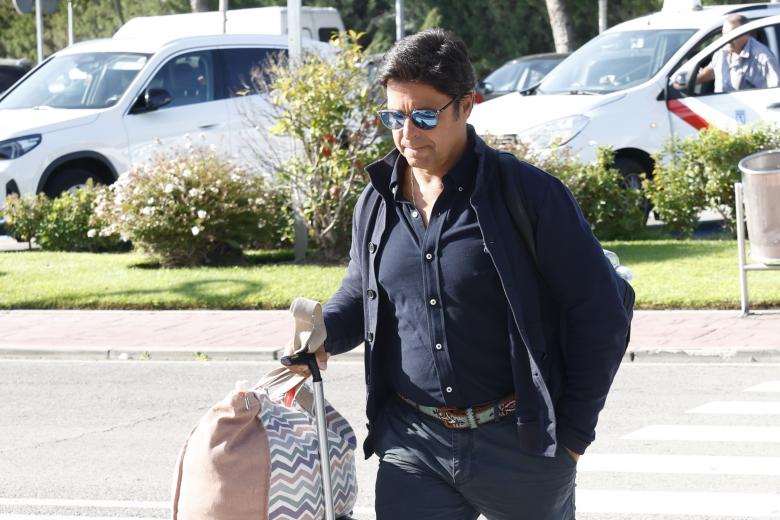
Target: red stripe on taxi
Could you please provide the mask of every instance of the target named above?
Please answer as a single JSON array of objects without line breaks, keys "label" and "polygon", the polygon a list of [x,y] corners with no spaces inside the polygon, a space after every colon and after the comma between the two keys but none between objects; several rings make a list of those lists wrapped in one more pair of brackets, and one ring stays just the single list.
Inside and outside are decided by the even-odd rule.
[{"label": "red stripe on taxi", "polygon": [[672,99],[667,101],[667,108],[673,113],[698,130],[708,127],[710,123],[697,114],[689,107],[677,99]]}]

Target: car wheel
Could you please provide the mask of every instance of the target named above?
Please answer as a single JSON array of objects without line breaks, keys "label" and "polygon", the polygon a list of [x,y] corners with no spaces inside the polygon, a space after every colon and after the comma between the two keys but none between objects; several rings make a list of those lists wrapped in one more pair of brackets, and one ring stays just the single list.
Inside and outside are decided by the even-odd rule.
[{"label": "car wheel", "polygon": [[93,173],[86,169],[75,167],[60,170],[54,173],[47,183],[44,189],[44,193],[48,196],[52,198],[56,197],[66,191],[73,191],[86,185],[88,179],[93,179],[97,184],[98,180]]},{"label": "car wheel", "polygon": [[[630,158],[622,157],[615,160],[614,167],[620,172],[623,177],[623,188],[636,190],[641,192],[643,188],[642,184],[643,176],[648,174],[643,165],[637,161]],[[640,208],[642,211],[646,222],[653,207],[650,200],[643,196],[640,202]]]}]

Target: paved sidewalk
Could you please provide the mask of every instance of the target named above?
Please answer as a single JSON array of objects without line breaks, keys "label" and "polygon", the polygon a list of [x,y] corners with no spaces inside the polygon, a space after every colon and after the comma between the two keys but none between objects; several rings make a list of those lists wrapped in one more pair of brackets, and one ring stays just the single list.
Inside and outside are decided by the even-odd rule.
[{"label": "paved sidewalk", "polygon": [[[5,252],[26,251],[31,249],[29,243],[25,242],[18,242],[6,235],[0,235],[0,252]],[[39,246],[37,244],[33,244],[32,249],[39,249]]]},{"label": "paved sidewalk", "polygon": [[[288,340],[294,325],[287,311],[36,311],[0,311],[0,357],[41,357],[138,358],[148,352],[152,359],[192,359],[198,351],[214,359],[272,359]],[[633,323],[632,339],[627,356],[632,360],[689,358],[748,361],[780,361],[780,310],[764,311],[742,318],[738,311],[636,311]],[[363,349],[356,349],[353,354],[360,355]]]}]

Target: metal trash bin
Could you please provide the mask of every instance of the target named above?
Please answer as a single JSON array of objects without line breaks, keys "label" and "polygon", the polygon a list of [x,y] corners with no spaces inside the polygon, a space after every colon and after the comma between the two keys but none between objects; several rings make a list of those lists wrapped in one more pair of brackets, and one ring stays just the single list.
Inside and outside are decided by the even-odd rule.
[{"label": "metal trash bin", "polygon": [[750,247],[750,256],[754,261],[765,264],[780,264],[780,150],[757,152],[742,159],[738,166],[742,174],[743,196],[747,220],[748,236]]},{"label": "metal trash bin", "polygon": [[[735,191],[738,257],[740,273],[740,282],[742,314],[746,316],[749,312],[749,301],[747,277],[747,271],[759,271],[780,270],[780,150],[758,152],[741,160],[738,165],[742,175],[742,182],[734,185]],[[748,264],[746,260],[745,247],[745,211],[747,215],[747,225],[750,242],[750,256],[756,263]]]}]

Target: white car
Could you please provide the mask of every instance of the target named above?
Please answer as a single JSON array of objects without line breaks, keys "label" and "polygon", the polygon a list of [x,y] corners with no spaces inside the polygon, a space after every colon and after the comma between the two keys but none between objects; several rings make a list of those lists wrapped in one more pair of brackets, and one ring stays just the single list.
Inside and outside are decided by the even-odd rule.
[{"label": "white car", "polygon": [[[606,31],[587,43],[562,62],[536,87],[524,93],[514,93],[475,106],[470,120],[479,134],[490,134],[505,140],[519,140],[539,151],[549,150],[556,144],[564,147],[584,161],[592,161],[599,146],[610,146],[616,153],[615,165],[627,179],[629,185],[637,187],[640,173],[652,174],[653,155],[672,136],[686,137],[709,125],[725,128],[766,120],[780,121],[780,88],[757,89],[726,93],[712,93],[712,83],[695,84],[697,71],[708,64],[713,54],[730,40],[749,32],[778,55],[780,43],[780,4],[750,4],[702,7],[694,4],[694,9],[681,10],[670,7],[661,12],[622,23]],[[731,13],[739,13],[752,21],[721,37],[724,18]]]},{"label": "white car", "polygon": [[[111,183],[134,164],[145,162],[156,152],[185,145],[188,138],[203,146],[215,145],[221,154],[236,160],[246,160],[247,141],[258,141],[258,124],[247,115],[264,113],[265,96],[259,94],[252,81],[252,74],[261,73],[270,55],[287,49],[287,36],[221,34],[190,37],[115,38],[78,43],[51,56],[0,98],[0,180],[0,209],[8,193],[29,194],[43,192],[51,196],[84,184],[90,178],[103,183]],[[327,52],[328,44],[305,40],[303,47]]]}]

